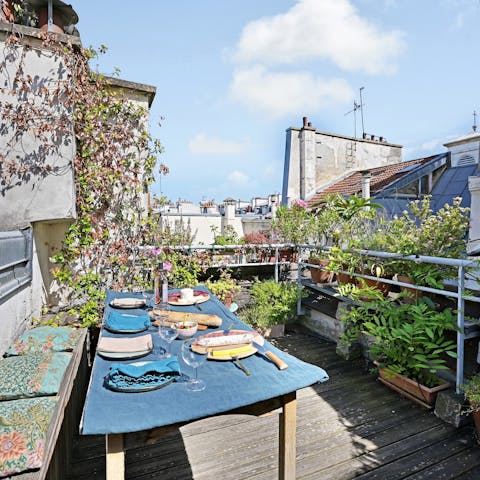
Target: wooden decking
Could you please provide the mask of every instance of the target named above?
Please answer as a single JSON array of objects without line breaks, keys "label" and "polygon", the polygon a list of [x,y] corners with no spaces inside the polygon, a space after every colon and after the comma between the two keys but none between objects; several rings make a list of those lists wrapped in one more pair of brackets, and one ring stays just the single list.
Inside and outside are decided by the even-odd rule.
[{"label": "wooden decking", "polygon": [[[328,480],[358,478],[363,480],[426,479],[451,479],[472,480],[480,478],[480,447],[476,444],[471,426],[457,429],[436,418],[433,413],[425,411],[399,396],[377,382],[374,376],[365,371],[362,362],[345,361],[336,355],[334,346],[318,338],[300,333],[293,333],[276,342],[281,348],[308,362],[322,366],[330,375],[330,381],[300,391],[298,396],[297,427],[297,479]],[[202,420],[186,426],[167,436],[158,444],[126,452],[126,478],[142,480],[150,479],[175,480],[201,479],[242,480],[268,480],[277,478],[278,415],[265,417],[225,416]],[[104,438],[99,436],[85,437],[79,436],[75,442],[71,479],[105,478]]]}]

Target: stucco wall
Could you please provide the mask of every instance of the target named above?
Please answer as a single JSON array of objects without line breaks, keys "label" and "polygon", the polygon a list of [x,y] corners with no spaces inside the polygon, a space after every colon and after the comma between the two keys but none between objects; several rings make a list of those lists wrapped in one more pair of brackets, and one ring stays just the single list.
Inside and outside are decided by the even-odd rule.
[{"label": "stucco wall", "polygon": [[[5,161],[16,159],[16,162],[26,162],[27,168],[26,174],[12,184],[0,187],[0,229],[15,228],[36,221],[75,217],[75,198],[72,163],[76,149],[73,130],[59,138],[54,152],[43,155],[39,149],[39,142],[33,134],[28,132],[16,139],[11,123],[7,121],[3,125],[2,133],[0,137],[0,151],[5,157]],[[61,60],[52,55],[42,47],[39,40],[30,37],[28,40],[31,50],[26,51],[24,62],[24,76],[30,75],[33,79],[34,88],[53,88],[59,79],[64,79],[66,74],[65,67]],[[0,71],[0,84],[7,87],[0,93],[0,103],[24,104],[26,99],[32,101],[33,94],[11,93],[12,81],[19,66],[24,47],[20,46],[11,47],[6,44],[6,32],[0,29],[0,47],[2,59],[6,59]],[[66,110],[59,104],[45,113],[46,117],[38,122],[37,128],[44,121],[51,122]],[[41,164],[50,166],[52,173],[44,174],[29,166],[36,161]],[[34,99],[37,104],[42,101],[41,93],[37,92]]]},{"label": "stucco wall", "polygon": [[309,127],[299,129],[294,127],[287,129],[282,200],[286,204],[296,199],[307,199],[311,197],[320,189],[350,172],[357,170],[363,170],[384,165],[402,162],[402,146],[385,142],[366,140],[322,132]]}]

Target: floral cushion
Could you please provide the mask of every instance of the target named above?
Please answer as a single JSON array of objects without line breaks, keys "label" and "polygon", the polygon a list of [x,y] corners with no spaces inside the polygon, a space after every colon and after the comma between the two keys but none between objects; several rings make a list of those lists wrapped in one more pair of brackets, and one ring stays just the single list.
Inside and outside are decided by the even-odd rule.
[{"label": "floral cushion", "polygon": [[43,462],[46,435],[56,402],[56,397],[42,397],[44,398],[24,399],[0,402],[0,477],[40,468]]},{"label": "floral cushion", "polygon": [[18,398],[52,395],[58,393],[61,381],[64,373],[71,359],[71,353],[61,352],[50,352],[8,357],[0,360],[0,400],[10,400]]},{"label": "floral cushion", "polygon": [[8,351],[8,355],[23,355],[29,353],[33,353],[51,351],[69,351],[73,350],[79,341],[82,334],[81,330],[65,327],[55,327],[45,326],[28,330],[18,339],[14,343]]}]

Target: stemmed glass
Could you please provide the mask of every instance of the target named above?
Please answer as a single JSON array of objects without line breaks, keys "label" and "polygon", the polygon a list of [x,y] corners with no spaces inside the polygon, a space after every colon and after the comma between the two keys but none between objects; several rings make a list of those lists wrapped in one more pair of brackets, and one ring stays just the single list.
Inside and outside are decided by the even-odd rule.
[{"label": "stemmed glass", "polygon": [[187,383],[187,388],[192,391],[201,391],[205,389],[206,385],[204,381],[198,378],[198,374],[197,369],[204,363],[206,359],[206,355],[195,352],[191,347],[194,340],[190,339],[183,343],[181,349],[182,357],[185,363],[190,366],[194,368],[195,372],[195,379],[190,379]]},{"label": "stemmed glass", "polygon": [[142,292],[142,296],[145,300],[145,302],[147,310],[152,308],[153,306],[153,297],[154,295],[152,290],[145,290],[143,291]]},{"label": "stemmed glass", "polygon": [[162,358],[169,358],[174,356],[171,352],[171,344],[178,335],[178,331],[173,324],[169,322],[165,322],[160,320],[159,323],[159,335],[167,344],[167,348],[166,352],[162,356]]}]

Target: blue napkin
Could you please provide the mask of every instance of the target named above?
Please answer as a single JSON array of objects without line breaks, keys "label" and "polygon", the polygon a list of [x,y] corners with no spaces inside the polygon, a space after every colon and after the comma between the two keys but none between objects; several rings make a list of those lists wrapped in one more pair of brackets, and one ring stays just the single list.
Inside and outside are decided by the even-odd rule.
[{"label": "blue napkin", "polygon": [[104,320],[104,326],[108,329],[114,331],[142,330],[150,327],[151,323],[149,315],[132,315],[111,311]]},{"label": "blue napkin", "polygon": [[112,390],[126,392],[134,392],[152,390],[167,385],[181,375],[177,358],[168,358],[159,361],[147,362],[136,364],[125,364],[115,363],[111,365],[109,372],[105,378],[105,386]]}]

